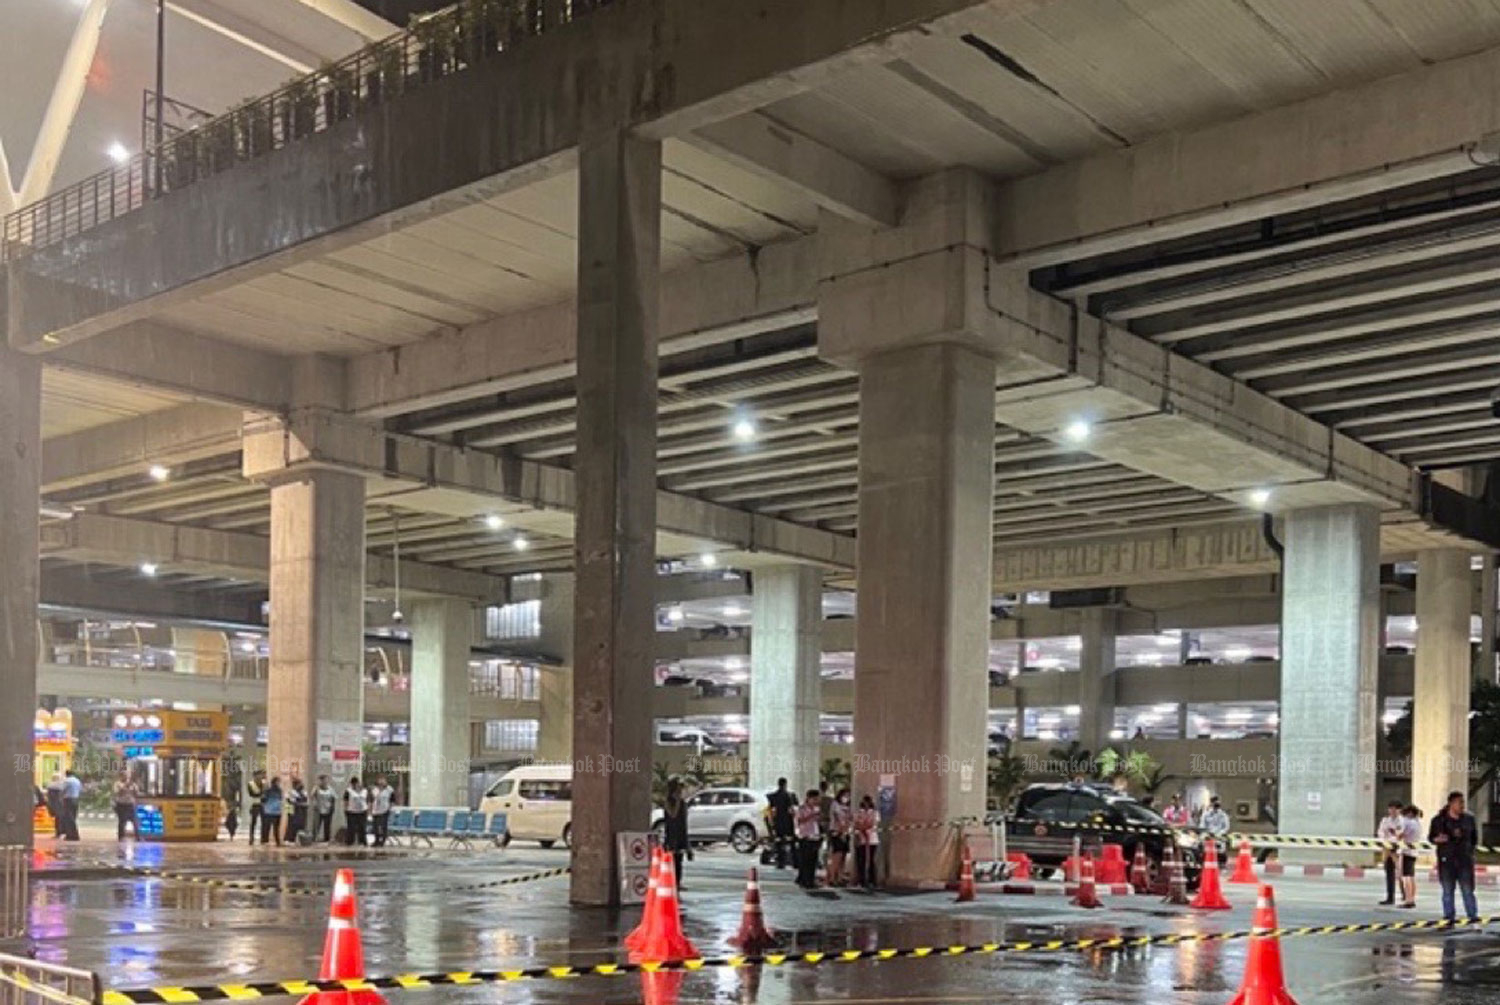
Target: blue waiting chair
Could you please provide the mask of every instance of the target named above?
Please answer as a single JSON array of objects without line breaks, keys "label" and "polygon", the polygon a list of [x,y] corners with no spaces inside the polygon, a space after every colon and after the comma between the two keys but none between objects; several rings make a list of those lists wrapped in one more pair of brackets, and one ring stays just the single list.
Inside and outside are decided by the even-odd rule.
[{"label": "blue waiting chair", "polygon": [[490,815],[487,825],[483,833],[485,837],[488,837],[497,848],[503,848],[508,842],[508,822],[507,815],[502,812],[497,812]]},{"label": "blue waiting chair", "polygon": [[388,827],[388,837],[391,843],[399,845],[404,840],[410,840],[414,817],[414,811],[409,808],[396,808],[392,812]]},{"label": "blue waiting chair", "polygon": [[453,816],[447,835],[450,840],[450,847],[472,847],[472,841],[477,837],[483,837],[485,822],[484,814],[479,812],[457,811]]},{"label": "blue waiting chair", "polygon": [[411,836],[413,847],[417,841],[424,841],[428,847],[433,847],[434,839],[444,837],[448,831],[449,814],[446,810],[420,809],[415,811],[411,832]]}]

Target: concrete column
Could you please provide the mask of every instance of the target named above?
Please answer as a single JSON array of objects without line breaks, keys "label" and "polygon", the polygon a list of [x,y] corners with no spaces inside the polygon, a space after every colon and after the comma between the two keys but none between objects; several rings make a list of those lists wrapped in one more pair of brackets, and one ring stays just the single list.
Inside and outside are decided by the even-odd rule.
[{"label": "concrete column", "polygon": [[337,724],[363,724],[364,479],[357,475],[329,469],[304,469],[286,473],[271,486],[270,613],[271,664],[268,685],[268,773],[281,776],[284,786],[294,774],[310,782],[319,774],[329,774],[339,784],[360,771],[359,760],[334,762],[316,748],[320,722],[337,729]]},{"label": "concrete column", "polygon": [[0,772],[0,844],[32,846],[32,804],[33,715],[37,707],[37,618],[39,598],[39,519],[41,443],[40,427],[41,365],[39,358],[12,351],[0,339],[0,566],[5,569],[4,586],[0,591],[0,680],[7,698],[0,706],[0,748],[11,770]]},{"label": "concrete column", "polygon": [[[991,594],[995,366],[990,358],[949,342],[896,349],[864,360],[861,369],[857,634],[855,686],[856,786],[864,794],[894,784],[897,823],[932,823],[984,812],[988,649]],[[889,881],[900,887],[947,876],[942,854],[945,828],[900,830],[889,836]]]},{"label": "concrete column", "polygon": [[1500,603],[1499,589],[1500,585],[1497,581],[1497,568],[1495,552],[1486,552],[1483,556],[1481,575],[1481,636],[1479,653],[1474,665],[1475,681],[1482,680],[1492,683],[1496,682],[1496,651],[1497,607]]},{"label": "concrete column", "polygon": [[1468,777],[1470,686],[1470,617],[1472,586],[1469,551],[1459,549],[1444,549],[1419,552],[1416,600],[1417,638],[1413,724],[1412,801],[1430,815],[1440,811],[1451,791],[1467,792]]},{"label": "concrete column", "polygon": [[411,605],[413,656],[411,688],[410,736],[411,802],[413,806],[467,807],[468,783],[470,750],[469,707],[469,661],[474,624],[472,607],[462,600],[425,600]]},{"label": "concrete column", "polygon": [[620,899],[614,837],[618,831],[646,831],[650,814],[651,703],[655,639],[654,608],[655,577],[657,357],[661,195],[661,150],[659,142],[638,139],[619,128],[584,137],[579,152],[577,447],[575,457],[579,499],[575,527],[574,757],[571,900],[580,905],[616,905]]},{"label": "concrete column", "polygon": [[539,760],[555,763],[571,762],[573,750],[573,632],[574,577],[570,574],[547,575],[542,585],[540,614],[541,630],[540,646],[543,653],[559,662],[554,666],[543,666],[540,670],[540,718],[537,756]]},{"label": "concrete column", "polygon": [[1288,834],[1364,835],[1375,826],[1375,760],[1378,713],[1376,702],[1379,638],[1379,512],[1374,506],[1344,505],[1291,512],[1284,520],[1285,557],[1282,608],[1279,829]]},{"label": "concrete column", "polygon": [[778,777],[787,777],[793,791],[805,791],[819,782],[820,754],[822,577],[819,569],[801,564],[754,571],[752,600],[750,702],[749,786],[760,791],[774,790]]},{"label": "concrete column", "polygon": [[1081,642],[1079,683],[1080,739],[1083,748],[1096,755],[1111,743],[1116,700],[1116,612],[1106,608],[1086,608],[1081,611]]}]

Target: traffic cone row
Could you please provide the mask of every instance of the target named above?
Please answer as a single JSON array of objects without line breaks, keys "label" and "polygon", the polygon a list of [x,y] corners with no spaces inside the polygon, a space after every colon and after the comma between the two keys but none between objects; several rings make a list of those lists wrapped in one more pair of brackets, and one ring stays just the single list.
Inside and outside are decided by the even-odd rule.
[{"label": "traffic cone row", "polygon": [[1076,896],[1070,901],[1074,906],[1091,909],[1100,908],[1104,906],[1097,893],[1095,879],[1095,869],[1092,855],[1087,855],[1082,862],[1079,884]]},{"label": "traffic cone row", "polygon": [[748,872],[741,924],[738,932],[728,941],[744,953],[751,955],[759,954],[776,946],[779,940],[765,925],[761,903],[757,869],[752,867]]},{"label": "traffic cone row", "polygon": [[1151,883],[1148,861],[1145,848],[1143,843],[1137,843],[1130,876],[1130,883],[1135,893],[1144,894],[1149,892]]},{"label": "traffic cone row", "polygon": [[1175,905],[1186,905],[1190,903],[1188,896],[1183,863],[1180,854],[1169,844],[1166,850],[1167,857],[1166,862],[1167,886],[1163,903]]},{"label": "traffic cone row", "polygon": [[[336,873],[322,960],[318,980],[356,980],[365,978],[361,936],[358,927],[353,871],[341,868]],[[360,990],[318,991],[303,998],[301,1005],[384,1005],[386,999],[373,989]]]},{"label": "traffic cone row", "polygon": [[1246,971],[1239,991],[1228,1005],[1297,1005],[1286,987],[1277,932],[1279,928],[1274,902],[1274,890],[1268,885],[1261,885],[1259,891],[1247,956]]},{"label": "traffic cone row", "polygon": [[642,925],[643,930],[633,946],[629,944],[636,931],[627,936],[627,948],[631,949],[632,959],[659,962],[699,958],[700,954],[683,932],[677,892],[674,863],[670,854],[658,850],[657,882],[654,897],[650,897],[645,910]]},{"label": "traffic cone row", "polygon": [[1232,906],[1223,895],[1216,845],[1211,838],[1204,842],[1205,859],[1201,874],[1199,892],[1189,906],[1202,910],[1229,910]]},{"label": "traffic cone row", "polygon": [[975,883],[972,856],[966,842],[964,842],[962,852],[962,862],[957,895],[955,902],[960,903],[971,902],[976,899]]},{"label": "traffic cone row", "polygon": [[1235,871],[1228,882],[1232,884],[1247,885],[1254,885],[1259,882],[1255,874],[1253,855],[1250,842],[1247,837],[1242,837],[1240,844]]}]

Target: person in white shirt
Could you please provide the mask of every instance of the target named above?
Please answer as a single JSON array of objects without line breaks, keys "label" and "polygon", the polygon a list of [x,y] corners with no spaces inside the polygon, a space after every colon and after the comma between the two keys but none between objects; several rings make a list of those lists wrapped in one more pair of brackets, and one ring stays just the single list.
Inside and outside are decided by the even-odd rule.
[{"label": "person in white shirt", "polygon": [[1404,826],[1401,838],[1404,844],[1401,855],[1401,884],[1404,902],[1400,905],[1403,909],[1415,909],[1416,885],[1415,871],[1418,854],[1417,844],[1423,840],[1425,836],[1421,821],[1422,813],[1415,805],[1408,805],[1402,812]]},{"label": "person in white shirt", "polygon": [[795,831],[798,843],[797,847],[798,885],[807,890],[817,889],[817,868],[821,842],[821,793],[816,789],[808,789],[805,800],[795,811]]},{"label": "person in white shirt", "polygon": [[1387,808],[1387,815],[1379,823],[1376,836],[1381,841],[1390,843],[1382,848],[1382,858],[1386,881],[1386,898],[1380,902],[1380,906],[1392,906],[1395,902],[1398,866],[1402,857],[1401,850],[1397,845],[1402,841],[1405,828],[1405,820],[1402,814],[1402,805],[1400,801],[1390,801]]},{"label": "person in white shirt", "polygon": [[1221,837],[1227,834],[1230,828],[1230,819],[1222,807],[1218,796],[1212,796],[1209,808],[1203,812],[1200,824],[1203,830],[1216,837]]},{"label": "person in white shirt", "polygon": [[347,844],[363,847],[366,845],[366,822],[369,803],[369,794],[356,776],[350,780],[343,794],[343,799],[347,828]]},{"label": "person in white shirt", "polygon": [[369,790],[369,810],[374,847],[384,847],[388,839],[390,815],[395,793],[385,776],[377,776],[374,786]]}]

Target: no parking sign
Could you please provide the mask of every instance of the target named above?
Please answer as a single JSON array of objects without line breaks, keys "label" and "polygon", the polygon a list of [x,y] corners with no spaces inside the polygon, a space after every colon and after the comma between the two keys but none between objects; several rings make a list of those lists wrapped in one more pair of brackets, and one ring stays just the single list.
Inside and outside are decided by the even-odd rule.
[{"label": "no parking sign", "polygon": [[617,837],[617,850],[620,878],[620,900],[622,904],[638,904],[644,902],[650,879],[651,851],[651,836],[643,832],[618,832]]}]

